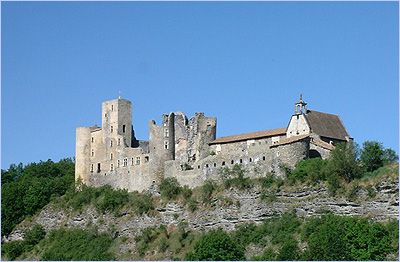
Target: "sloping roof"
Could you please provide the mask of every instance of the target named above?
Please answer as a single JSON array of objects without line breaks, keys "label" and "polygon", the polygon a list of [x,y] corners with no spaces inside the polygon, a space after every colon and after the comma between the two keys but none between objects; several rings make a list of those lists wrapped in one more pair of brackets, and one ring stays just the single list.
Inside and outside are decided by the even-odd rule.
[{"label": "sloping roof", "polygon": [[334,148],[334,146],[319,139],[313,138],[315,139],[311,140],[311,143],[321,147],[329,150],[333,150]]},{"label": "sloping roof", "polygon": [[307,121],[311,128],[312,132],[320,136],[342,140],[346,141],[346,136],[350,137],[343,124],[339,117],[339,116],[331,114],[308,110],[305,116]]},{"label": "sloping roof", "polygon": [[289,138],[285,138],[281,140],[277,143],[271,145],[270,147],[274,147],[287,144],[293,143],[304,139],[309,137],[309,136],[307,133],[306,135],[294,136],[293,136]]},{"label": "sloping roof", "polygon": [[286,133],[286,128],[278,128],[276,129],[275,129],[260,131],[231,136],[221,137],[214,140],[209,143],[210,145],[215,144],[222,144],[226,143],[242,141],[246,140],[263,138],[268,137],[281,135],[285,135]]}]

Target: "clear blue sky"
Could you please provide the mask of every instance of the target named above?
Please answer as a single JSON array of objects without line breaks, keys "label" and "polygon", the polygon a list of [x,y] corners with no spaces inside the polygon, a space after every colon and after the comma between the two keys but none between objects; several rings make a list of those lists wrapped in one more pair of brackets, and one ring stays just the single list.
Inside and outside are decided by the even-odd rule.
[{"label": "clear blue sky", "polygon": [[95,2],[2,2],[1,24],[2,52],[1,63],[2,169],[7,168],[12,163],[25,163],[75,156],[75,127],[101,124],[101,101],[117,98],[119,89],[123,97],[133,102],[133,124],[138,139],[148,139],[148,120],[155,119],[159,124],[162,113],[181,110],[190,116],[199,111],[218,118],[217,137],[279,127],[286,127],[300,93],[312,109],[340,115],[351,135],[360,144],[365,140],[377,140],[398,151],[399,115],[398,68],[398,2],[308,2],[298,3],[255,2],[249,3],[227,2]]}]

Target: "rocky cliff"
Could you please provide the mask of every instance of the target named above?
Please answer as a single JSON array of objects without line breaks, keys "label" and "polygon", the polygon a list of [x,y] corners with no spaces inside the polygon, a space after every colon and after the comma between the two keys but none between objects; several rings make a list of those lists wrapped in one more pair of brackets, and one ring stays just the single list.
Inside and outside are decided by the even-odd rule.
[{"label": "rocky cliff", "polygon": [[128,240],[119,244],[119,252],[124,253],[136,250],[134,238],[143,228],[164,224],[168,227],[177,226],[179,222],[186,221],[189,228],[197,230],[206,230],[221,227],[227,230],[233,230],[237,224],[248,222],[254,222],[258,223],[267,218],[290,211],[295,211],[299,217],[317,216],[325,212],[330,211],[336,214],[350,216],[363,216],[378,221],[382,221],[398,218],[399,197],[398,192],[398,178],[390,177],[373,185],[373,195],[364,187],[354,187],[351,197],[347,195],[332,197],[325,186],[287,186],[273,192],[273,197],[266,201],[262,196],[265,192],[259,185],[244,191],[233,188],[217,193],[208,204],[202,204],[193,212],[189,211],[181,201],[163,203],[158,199],[156,209],[145,215],[137,215],[130,209],[123,210],[117,216],[109,213],[99,213],[92,205],[78,212],[68,208],[62,208],[54,202],[48,205],[38,214],[22,223],[7,237],[6,241],[22,239],[27,228],[36,223],[42,225],[46,231],[62,227],[95,227],[101,232],[105,231],[110,232],[116,237],[122,237]]}]

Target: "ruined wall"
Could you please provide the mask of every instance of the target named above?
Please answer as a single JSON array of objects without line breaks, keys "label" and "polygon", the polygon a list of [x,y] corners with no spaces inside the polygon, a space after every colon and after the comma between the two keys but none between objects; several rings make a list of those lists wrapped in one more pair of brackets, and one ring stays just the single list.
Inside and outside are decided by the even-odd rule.
[{"label": "ruined wall", "polygon": [[268,138],[248,146],[246,141],[234,143],[229,143],[230,147],[236,147],[235,151],[228,152],[211,155],[192,164],[190,170],[186,170],[184,164],[178,161],[167,161],[165,164],[165,177],[175,177],[181,185],[186,185],[192,188],[201,185],[208,179],[217,180],[222,180],[221,169],[227,167],[231,168],[234,164],[239,164],[243,166],[245,170],[245,176],[253,178],[264,176],[267,173],[271,173],[279,177],[285,177],[285,172],[284,167],[294,168],[295,164],[308,156],[309,140],[299,141],[289,144],[272,147],[266,145],[272,142],[272,138]]}]

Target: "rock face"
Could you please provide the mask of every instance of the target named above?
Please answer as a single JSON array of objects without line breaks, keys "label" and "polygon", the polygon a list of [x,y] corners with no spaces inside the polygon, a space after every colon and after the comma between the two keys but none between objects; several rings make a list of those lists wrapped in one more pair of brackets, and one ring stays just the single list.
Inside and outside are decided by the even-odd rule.
[{"label": "rock face", "polygon": [[248,222],[259,222],[276,214],[280,214],[294,210],[298,216],[303,217],[319,216],[323,212],[330,211],[338,215],[355,216],[363,216],[378,221],[398,218],[399,199],[398,194],[398,181],[386,180],[375,185],[375,194],[369,197],[367,191],[363,189],[354,190],[354,200],[350,201],[344,197],[331,197],[326,188],[322,186],[313,188],[309,187],[304,187],[297,189],[282,189],[274,195],[272,199],[267,201],[261,199],[262,192],[260,188],[256,186],[246,191],[242,191],[232,188],[221,193],[212,199],[210,204],[201,206],[194,212],[190,212],[183,203],[172,202],[158,206],[153,213],[139,216],[135,214],[130,210],[125,210],[118,216],[107,213],[103,214],[99,213],[92,207],[87,208],[80,212],[74,211],[69,211],[50,205],[46,206],[41,212],[29,221],[24,221],[3,241],[8,241],[22,239],[25,231],[32,223],[37,223],[43,226],[46,231],[65,226],[85,228],[91,226],[97,227],[100,232],[111,231],[116,236],[126,237],[132,240],[121,245],[120,249],[132,249],[135,245],[133,239],[143,228],[160,225],[175,226],[182,221],[186,221],[190,229],[205,230],[215,229],[221,227],[227,230],[233,230],[237,224]]}]

